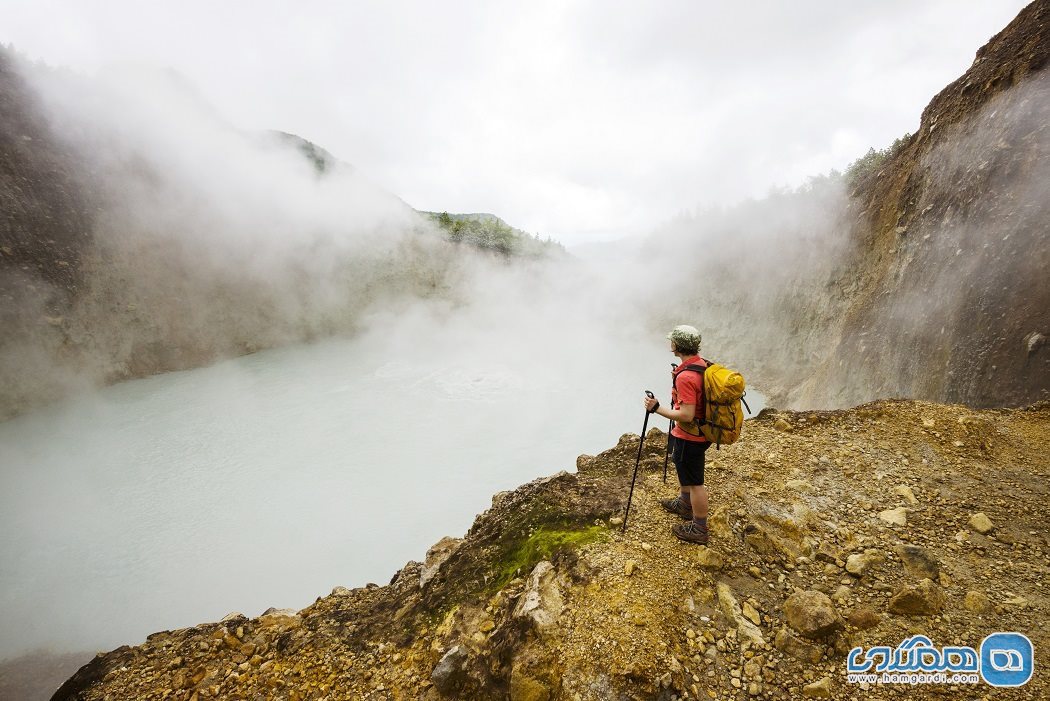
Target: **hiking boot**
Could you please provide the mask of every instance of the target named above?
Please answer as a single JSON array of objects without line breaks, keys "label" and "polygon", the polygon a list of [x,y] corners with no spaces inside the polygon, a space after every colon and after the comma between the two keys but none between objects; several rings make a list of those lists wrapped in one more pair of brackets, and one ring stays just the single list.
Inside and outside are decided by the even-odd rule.
[{"label": "hiking boot", "polygon": [[691,506],[685,503],[680,496],[673,499],[662,500],[660,502],[664,509],[671,513],[679,515],[681,518],[691,520],[693,518]]},{"label": "hiking boot", "polygon": [[691,521],[689,523],[677,525],[672,528],[674,535],[680,539],[687,542],[696,544],[705,545],[708,543],[708,533],[707,529],[702,529]]}]

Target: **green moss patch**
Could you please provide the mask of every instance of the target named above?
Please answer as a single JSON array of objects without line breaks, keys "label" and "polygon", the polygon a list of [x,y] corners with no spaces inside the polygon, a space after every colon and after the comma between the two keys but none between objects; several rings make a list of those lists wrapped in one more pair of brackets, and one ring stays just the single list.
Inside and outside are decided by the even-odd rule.
[{"label": "green moss patch", "polygon": [[497,564],[498,569],[490,585],[490,590],[499,590],[514,577],[528,574],[540,560],[549,559],[558,552],[565,552],[606,538],[608,531],[604,525],[595,525],[582,529],[568,529],[549,527],[542,527],[536,530],[523,541],[519,542],[504,555]]}]

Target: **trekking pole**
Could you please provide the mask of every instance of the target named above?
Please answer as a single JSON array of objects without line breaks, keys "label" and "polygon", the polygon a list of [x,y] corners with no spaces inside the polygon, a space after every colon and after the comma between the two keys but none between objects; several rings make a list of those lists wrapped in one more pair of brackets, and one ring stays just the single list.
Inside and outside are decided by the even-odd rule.
[{"label": "trekking pole", "polygon": [[[623,521],[622,532],[626,531],[628,516],[641,456],[644,445],[646,430],[649,416],[651,412],[647,410],[645,414],[638,453],[633,475],[626,509]],[[645,393],[648,398],[655,399],[654,394],[646,389]]]},{"label": "trekking pole", "polygon": [[[667,445],[665,451],[665,456],[663,476],[663,481],[665,484],[667,480],[668,460],[671,449],[671,432],[673,429],[673,419],[669,419],[669,423],[667,441]],[[671,363],[672,372],[677,369],[678,365],[677,363]]]}]

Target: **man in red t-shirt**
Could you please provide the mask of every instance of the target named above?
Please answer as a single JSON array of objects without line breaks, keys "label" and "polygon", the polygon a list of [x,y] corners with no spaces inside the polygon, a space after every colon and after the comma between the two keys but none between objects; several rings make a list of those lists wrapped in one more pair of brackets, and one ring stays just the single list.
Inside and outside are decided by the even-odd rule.
[{"label": "man in red t-shirt", "polygon": [[710,444],[698,429],[695,422],[703,402],[703,385],[701,372],[686,369],[689,365],[703,367],[707,364],[698,356],[701,339],[700,332],[692,326],[678,325],[668,335],[671,352],[681,360],[673,375],[672,407],[661,407],[659,400],[645,398],[646,411],[676,421],[671,433],[671,451],[680,484],[680,493],[677,498],[661,501],[664,508],[690,521],[672,528],[674,535],[687,542],[705,545],[708,541],[707,517],[708,513],[708,495],[704,482],[705,453]]}]

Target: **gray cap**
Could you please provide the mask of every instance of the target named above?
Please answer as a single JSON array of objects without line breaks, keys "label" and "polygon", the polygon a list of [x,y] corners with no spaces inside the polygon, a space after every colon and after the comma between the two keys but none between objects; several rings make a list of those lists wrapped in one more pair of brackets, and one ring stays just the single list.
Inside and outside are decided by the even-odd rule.
[{"label": "gray cap", "polygon": [[667,334],[667,339],[671,340],[677,346],[682,346],[688,348],[694,347],[699,349],[701,342],[701,335],[698,329],[689,325],[677,325],[671,332]]}]

